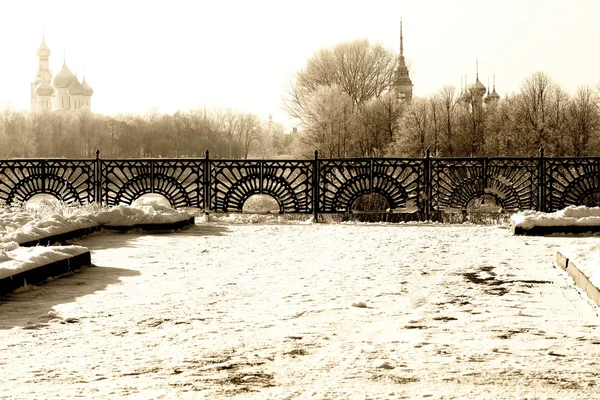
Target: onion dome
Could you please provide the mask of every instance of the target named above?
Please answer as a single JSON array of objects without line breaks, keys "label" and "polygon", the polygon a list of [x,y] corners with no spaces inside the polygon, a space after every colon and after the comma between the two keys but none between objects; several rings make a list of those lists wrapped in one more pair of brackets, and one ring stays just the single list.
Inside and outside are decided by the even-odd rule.
[{"label": "onion dome", "polygon": [[86,90],[76,77],[75,76],[72,82],[68,87],[67,92],[70,95],[84,95],[86,91]]},{"label": "onion dome", "polygon": [[68,88],[72,83],[74,79],[76,79],[75,75],[69,70],[65,62],[57,75],[55,75],[52,81],[52,85],[56,88]]},{"label": "onion dome", "polygon": [[488,97],[493,98],[491,99],[496,99],[496,100],[500,98],[499,94],[496,92],[495,87],[492,92]]},{"label": "onion dome", "polygon": [[477,79],[475,84],[474,87],[474,88],[478,94],[479,92],[480,96],[486,95],[485,94],[487,90],[485,86]]},{"label": "onion dome", "polygon": [[87,96],[92,96],[94,92],[93,91],[93,90],[86,81],[85,77],[84,76],[82,83],[82,85],[85,90],[84,95]]},{"label": "onion dome", "polygon": [[42,42],[37,51],[37,54],[39,58],[50,58],[48,57],[52,54],[51,53],[50,49],[46,46],[44,35],[42,38]]},{"label": "onion dome", "polygon": [[35,87],[34,91],[37,96],[51,96],[54,94],[54,90],[48,81],[46,81],[45,76],[40,83]]}]

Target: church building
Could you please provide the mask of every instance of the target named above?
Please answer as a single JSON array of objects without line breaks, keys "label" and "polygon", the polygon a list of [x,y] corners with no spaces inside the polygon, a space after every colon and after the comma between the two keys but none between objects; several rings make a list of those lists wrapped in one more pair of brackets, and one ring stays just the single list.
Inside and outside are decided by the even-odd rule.
[{"label": "church building", "polygon": [[53,77],[49,67],[49,59],[51,52],[46,44],[44,35],[42,35],[42,42],[37,51],[38,59],[38,68],[35,76],[35,80],[31,83],[31,111],[54,111],[58,110],[67,111],[74,111],[86,107],[91,110],[91,98],[93,91],[85,79],[80,82],[76,75],[71,72],[64,61],[61,69],[56,76]]}]

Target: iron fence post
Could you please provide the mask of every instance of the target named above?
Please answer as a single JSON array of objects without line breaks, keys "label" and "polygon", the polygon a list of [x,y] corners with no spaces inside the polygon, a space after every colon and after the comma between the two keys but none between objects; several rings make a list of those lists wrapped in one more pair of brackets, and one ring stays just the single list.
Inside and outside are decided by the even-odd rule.
[{"label": "iron fence post", "polygon": [[211,206],[210,201],[211,196],[210,195],[210,178],[211,174],[210,173],[210,160],[209,158],[210,154],[208,149],[205,150],[205,155],[203,171],[203,188],[204,194],[203,198],[205,215],[209,214]]},{"label": "iron fence post", "polygon": [[94,165],[94,202],[100,205],[102,204],[101,191],[101,175],[100,154],[100,150],[96,148],[95,155],[96,157]]},{"label": "iron fence post", "polygon": [[46,193],[46,176],[47,178],[46,165],[47,161],[44,159],[43,161],[42,159],[41,170],[41,181],[42,193]]},{"label": "iron fence post", "polygon": [[369,184],[369,193],[373,194],[374,168],[374,161],[372,157],[370,160],[370,165]]},{"label": "iron fence post", "polygon": [[430,149],[427,147],[426,151],[424,163],[424,185],[425,197],[424,208],[425,212],[426,220],[429,221],[431,217],[431,185],[432,187],[431,178],[431,166]]},{"label": "iron fence post", "polygon": [[542,212],[546,212],[547,208],[546,203],[546,195],[545,172],[545,168],[544,149],[542,146],[539,151],[538,170],[538,210]]},{"label": "iron fence post", "polygon": [[483,189],[484,202],[485,200],[485,190],[488,186],[488,159],[487,157],[483,159],[483,170],[482,172],[483,184],[482,191]]},{"label": "iron fence post", "polygon": [[155,184],[154,179],[154,160],[152,160],[150,161],[151,177],[151,193],[154,193],[154,188]]},{"label": "iron fence post", "polygon": [[320,175],[318,154],[318,150],[314,150],[314,156],[312,172],[313,198],[313,215],[315,223],[318,223],[319,213],[319,195],[320,197],[319,188],[319,175]]},{"label": "iron fence post", "polygon": [[263,176],[264,160],[260,160],[259,163],[259,190],[260,194],[263,194]]}]

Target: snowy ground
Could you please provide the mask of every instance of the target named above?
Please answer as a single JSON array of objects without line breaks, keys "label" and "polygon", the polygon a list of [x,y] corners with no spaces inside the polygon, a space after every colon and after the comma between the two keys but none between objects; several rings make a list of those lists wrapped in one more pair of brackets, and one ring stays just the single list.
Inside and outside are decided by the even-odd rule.
[{"label": "snowy ground", "polygon": [[[574,239],[555,237],[515,237],[507,227],[416,225],[236,224],[211,221],[171,235],[111,234],[93,236],[73,243],[90,248],[95,266],[27,292],[11,295],[0,303],[0,398],[151,398],[351,399],[440,398],[538,398],[596,399],[600,380],[600,321],[595,307],[578,292],[565,272],[552,265],[557,250]],[[368,307],[352,307],[362,301]]]}]

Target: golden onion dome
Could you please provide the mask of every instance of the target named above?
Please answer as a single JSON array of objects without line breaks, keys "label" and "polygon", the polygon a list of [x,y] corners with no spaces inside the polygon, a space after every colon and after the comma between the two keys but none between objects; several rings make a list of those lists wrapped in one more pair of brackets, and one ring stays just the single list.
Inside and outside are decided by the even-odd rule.
[{"label": "golden onion dome", "polygon": [[487,90],[485,86],[477,79],[475,84],[474,87],[477,92],[478,92],[483,96],[486,92]]},{"label": "golden onion dome", "polygon": [[50,83],[46,81],[45,76],[40,83],[35,87],[34,91],[37,96],[51,96],[54,94],[54,90],[50,84]]},{"label": "golden onion dome", "polygon": [[86,81],[85,77],[84,76],[82,83],[82,85],[85,90],[84,95],[87,96],[92,96],[94,92],[93,91],[93,90]]},{"label": "golden onion dome", "polygon": [[86,90],[76,77],[75,76],[72,82],[69,86],[66,92],[70,95],[84,95],[86,91]]},{"label": "golden onion dome", "polygon": [[55,75],[52,81],[52,85],[56,88],[68,88],[72,83],[74,79],[76,79],[75,75],[69,70],[65,62],[57,75]]}]

